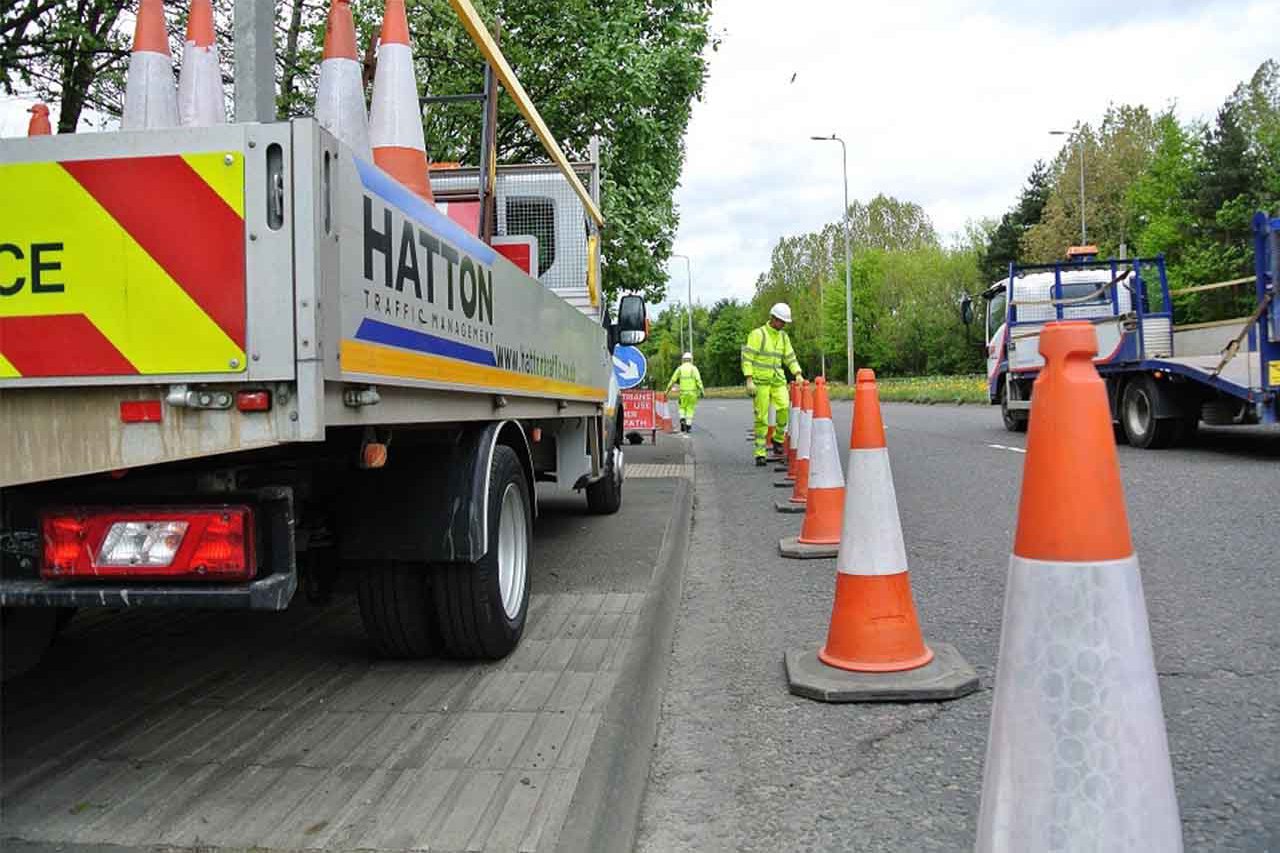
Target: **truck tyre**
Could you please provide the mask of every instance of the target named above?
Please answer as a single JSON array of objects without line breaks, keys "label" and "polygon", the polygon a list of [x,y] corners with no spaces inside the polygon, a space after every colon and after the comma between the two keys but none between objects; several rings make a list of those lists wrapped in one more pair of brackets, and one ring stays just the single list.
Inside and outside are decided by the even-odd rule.
[{"label": "truck tyre", "polygon": [[379,656],[404,659],[429,657],[439,652],[440,643],[430,585],[430,567],[421,564],[395,563],[369,567],[360,573],[358,599],[362,621],[369,641]]},{"label": "truck tyre", "polygon": [[1169,447],[1178,436],[1181,426],[1180,420],[1173,418],[1159,418],[1155,416],[1158,391],[1152,378],[1144,374],[1138,376],[1127,382],[1124,389],[1121,410],[1121,420],[1130,445],[1141,449],[1155,449]]},{"label": "truck tyre", "polygon": [[436,568],[434,595],[438,625],[445,653],[453,657],[496,660],[506,656],[517,646],[525,626],[529,599],[529,572],[532,548],[532,516],[529,484],[516,453],[508,446],[498,445],[494,449],[490,470],[487,512],[488,541],[486,555],[476,563],[443,564]]},{"label": "truck tyre", "polygon": [[31,607],[0,607],[0,681],[7,681],[23,674],[36,666],[52,643],[59,629],[59,623],[64,618],[62,609]]},{"label": "truck tyre", "polygon": [[1001,393],[1001,412],[1004,425],[1007,431],[1014,432],[1026,432],[1029,422],[1029,413],[1010,410],[1008,406],[1007,394]]},{"label": "truck tyre", "polygon": [[605,467],[605,474],[600,480],[586,487],[586,495],[588,510],[594,514],[613,514],[619,511],[622,504],[623,476],[616,463],[619,451],[615,449],[608,454]]}]

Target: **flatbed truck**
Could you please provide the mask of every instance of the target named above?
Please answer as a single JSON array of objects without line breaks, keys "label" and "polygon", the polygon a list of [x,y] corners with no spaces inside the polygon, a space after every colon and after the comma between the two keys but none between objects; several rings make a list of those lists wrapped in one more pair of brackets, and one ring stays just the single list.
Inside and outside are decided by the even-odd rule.
[{"label": "flatbed truck", "polygon": [[[494,182],[441,175],[438,207],[416,196],[310,119],[154,131],[97,133],[0,140],[0,415],[0,615],[6,676],[31,667],[68,615],[81,608],[286,608],[300,586],[313,598],[327,595],[338,567],[358,571],[359,608],[370,643],[382,656],[499,658],[518,644],[526,619],[538,492],[583,493],[593,513],[619,510],[626,470],[612,347],[644,340],[644,300],[624,295],[613,322],[599,285],[598,163],[570,165],[554,145],[551,165],[493,169]],[[492,218],[486,230],[468,225],[467,206]]]},{"label": "flatbed truck", "polygon": [[[1177,326],[1163,257],[1099,260],[1086,249],[1066,261],[1040,265],[1010,265],[1009,276],[985,291],[988,400],[1001,408],[1004,425],[1010,431],[1025,431],[1030,414],[1032,385],[1043,363],[1037,344],[1044,325],[1057,320],[1086,320],[1095,326],[1100,347],[1094,362],[1106,383],[1117,439],[1139,448],[1161,448],[1193,439],[1201,423],[1224,425],[1280,422],[1280,298],[1276,294],[1280,273],[1280,219],[1260,212],[1254,218],[1255,274],[1247,279],[1223,284],[1251,287],[1255,300],[1250,316],[1224,322]],[[966,322],[973,321],[971,303],[961,305]]]}]

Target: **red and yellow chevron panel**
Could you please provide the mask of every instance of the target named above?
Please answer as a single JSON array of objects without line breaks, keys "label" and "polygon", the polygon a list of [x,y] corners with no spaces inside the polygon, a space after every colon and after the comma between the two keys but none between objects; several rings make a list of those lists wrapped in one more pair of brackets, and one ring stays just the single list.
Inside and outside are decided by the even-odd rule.
[{"label": "red and yellow chevron panel", "polygon": [[244,159],[239,152],[211,153],[0,165],[0,181],[5,201],[0,207],[0,378],[150,375],[243,372],[246,364],[246,304],[244,230]]}]

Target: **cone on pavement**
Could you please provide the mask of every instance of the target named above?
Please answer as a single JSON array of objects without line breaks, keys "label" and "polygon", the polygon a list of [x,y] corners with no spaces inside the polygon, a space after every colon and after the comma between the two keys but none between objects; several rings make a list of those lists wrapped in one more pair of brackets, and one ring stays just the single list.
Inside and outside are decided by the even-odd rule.
[{"label": "cone on pavement", "polygon": [[1138,563],[1131,543],[1105,386],[1092,363],[1098,343],[1091,323],[1075,321],[1047,324],[1038,345],[1046,364],[1035,383],[1017,527],[1008,577],[976,847],[978,851],[1062,850],[1181,851],[1181,828]]},{"label": "cone on pavement", "polygon": [[792,487],[796,479],[797,461],[798,430],[800,421],[801,405],[801,387],[799,382],[793,382],[791,389],[791,406],[789,412],[787,467],[784,479],[777,484],[781,487]]},{"label": "cone on pavement", "polygon": [[370,116],[370,138],[375,164],[429,203],[434,201],[429,180],[421,111],[410,45],[408,24],[404,0],[386,0],[378,50]]},{"label": "cone on pavement", "polygon": [[225,99],[215,37],[213,12],[211,0],[192,0],[190,8],[178,89],[178,107],[180,124],[185,127],[206,127],[226,123]]},{"label": "cone on pavement", "polygon": [[834,603],[827,640],[822,648],[787,651],[784,658],[790,690],[795,694],[829,702],[920,701],[957,698],[978,689],[978,676],[949,643],[925,644],[915,612],[901,527],[874,373],[865,369],[858,371],[848,469],[849,490],[856,488],[857,500],[845,500]]},{"label": "cone on pavement", "polygon": [[795,382],[791,380],[788,384],[788,428],[783,432],[782,439],[783,450],[781,458],[777,460],[780,464],[774,467],[775,472],[787,472],[792,456],[792,438],[794,431],[793,410],[795,406]]},{"label": "cone on pavement", "polygon": [[317,121],[361,158],[369,161],[373,157],[370,143],[368,114],[366,109],[361,62],[357,53],[355,29],[349,0],[331,0],[327,20],[322,59],[320,67],[315,109]]},{"label": "cone on pavement", "polygon": [[798,417],[796,478],[794,484],[792,495],[787,499],[775,502],[775,507],[778,512],[789,513],[804,513],[807,500],[813,401],[813,390],[807,380],[801,380],[801,409]]},{"label": "cone on pavement", "polygon": [[49,109],[47,105],[43,103],[37,103],[28,110],[32,115],[28,127],[28,137],[33,136],[52,135],[52,130],[49,115]]},{"label": "cone on pavement", "polygon": [[815,385],[812,419],[810,430],[810,458],[807,483],[808,489],[805,514],[800,535],[779,540],[779,550],[782,557],[803,559],[837,557],[841,538],[846,490],[825,377],[817,377]]},{"label": "cone on pavement", "polygon": [[177,127],[179,123],[177,96],[162,0],[141,0],[136,18],[134,39],[126,81],[125,100],[121,124],[122,130],[139,130]]}]

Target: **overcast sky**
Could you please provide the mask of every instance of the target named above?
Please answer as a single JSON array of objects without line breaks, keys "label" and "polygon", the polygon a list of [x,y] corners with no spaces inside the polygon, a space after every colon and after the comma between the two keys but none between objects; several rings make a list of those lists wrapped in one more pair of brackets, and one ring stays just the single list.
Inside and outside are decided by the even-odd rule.
[{"label": "overcast sky", "polygon": [[[674,251],[692,257],[695,302],[708,304],[723,296],[750,298],[756,276],[767,269],[770,250],[780,237],[811,231],[842,216],[840,144],[808,141],[811,135],[838,133],[848,144],[849,198],[866,200],[881,192],[922,204],[943,236],[959,232],[969,220],[999,216],[1011,205],[1036,159],[1051,159],[1063,141],[1046,133],[1082,121],[1097,123],[1109,103],[1142,103],[1155,110],[1174,103],[1181,118],[1210,117],[1235,86],[1268,57],[1280,57],[1280,3],[1275,0],[1079,0],[1070,4],[1029,0],[791,0],[717,0],[712,25],[723,41],[711,58],[704,100],[694,106],[678,203],[682,217]],[[672,260],[669,299],[684,302],[686,287],[684,261]]]}]

